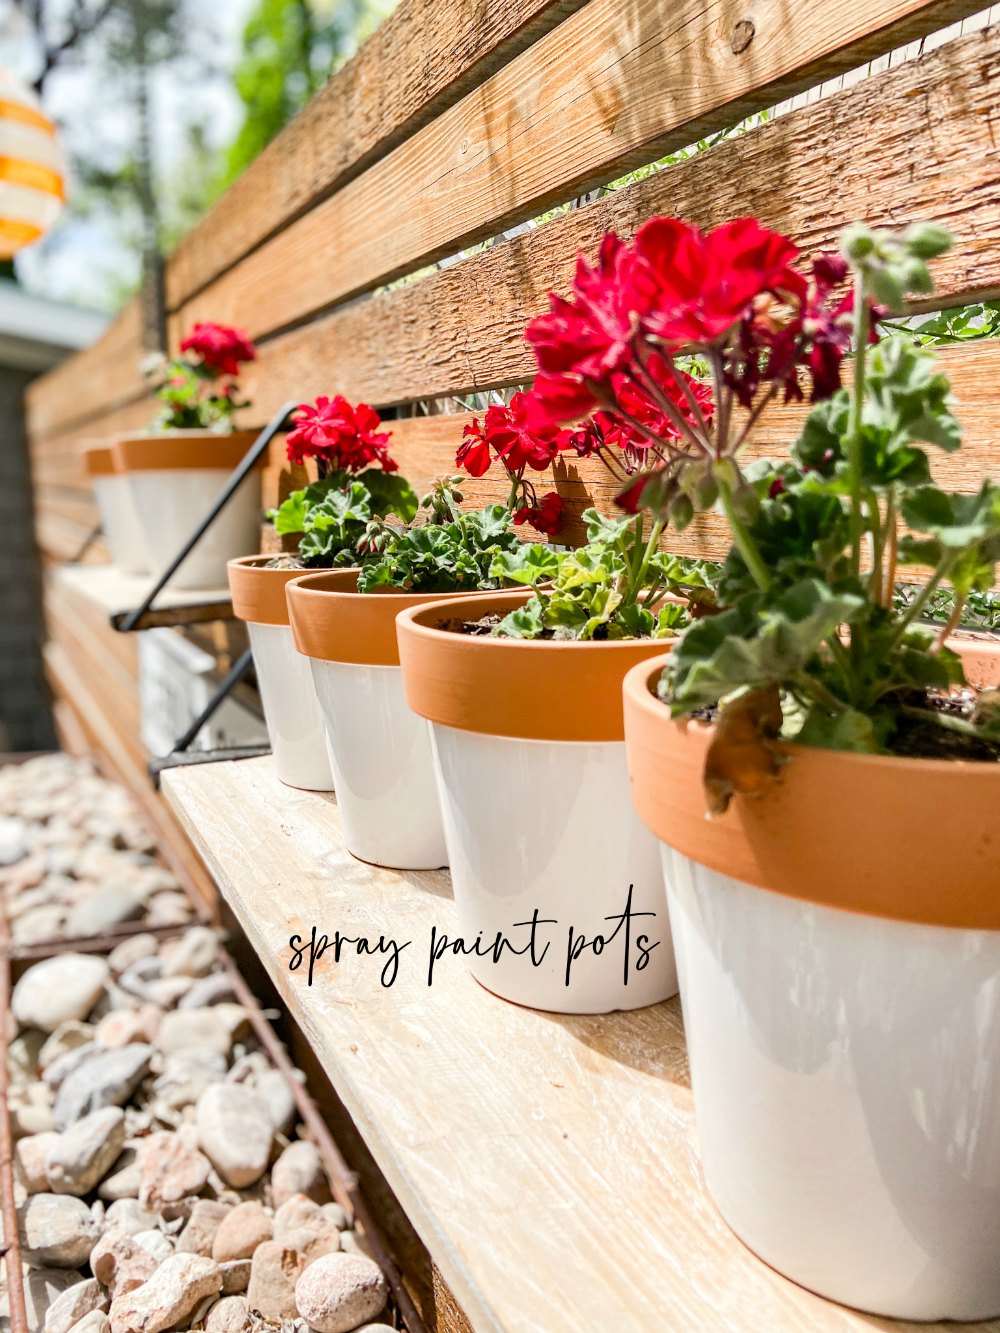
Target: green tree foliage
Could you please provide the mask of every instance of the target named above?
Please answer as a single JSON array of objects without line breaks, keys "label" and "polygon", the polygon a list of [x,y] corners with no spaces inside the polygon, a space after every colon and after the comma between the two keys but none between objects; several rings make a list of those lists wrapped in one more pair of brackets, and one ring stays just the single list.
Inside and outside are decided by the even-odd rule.
[{"label": "green tree foliage", "polygon": [[259,0],[244,30],[243,55],[233,77],[245,109],[244,122],[226,157],[225,184],[236,178],[284,126],[325,83],[334,69],[353,53],[357,46],[395,5],[393,0],[308,0]]}]

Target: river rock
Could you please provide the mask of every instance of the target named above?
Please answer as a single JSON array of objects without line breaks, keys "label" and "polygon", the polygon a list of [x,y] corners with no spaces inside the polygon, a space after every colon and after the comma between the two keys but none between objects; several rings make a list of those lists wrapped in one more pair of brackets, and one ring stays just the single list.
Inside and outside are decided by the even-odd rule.
[{"label": "river rock", "polygon": [[8,1109],[10,1113],[12,1133],[15,1138],[49,1132],[56,1128],[49,1089],[41,1082],[23,1084],[12,1090],[8,1099]]},{"label": "river rock", "polygon": [[151,898],[147,914],[148,925],[158,927],[183,925],[190,921],[194,913],[194,908],[184,893],[173,891],[158,892]]},{"label": "river rock", "polygon": [[320,1204],[330,1200],[329,1182],[318,1150],[315,1145],[305,1140],[297,1140],[286,1147],[274,1164],[271,1178],[273,1203],[278,1207],[294,1196],[301,1194]]},{"label": "river rock", "polygon": [[87,1046],[94,1042],[95,1030],[93,1024],[72,1020],[58,1026],[48,1037],[39,1053],[38,1065],[45,1072],[64,1056],[78,1048]]},{"label": "river rock", "polygon": [[349,1333],[361,1324],[378,1316],[385,1307],[387,1296],[387,1281],[378,1265],[360,1256],[337,1253],[319,1258],[305,1269],[296,1281],[295,1296],[297,1311],[317,1333]]},{"label": "river rock", "polygon": [[282,1242],[271,1240],[258,1246],[252,1258],[247,1300],[249,1307],[270,1320],[294,1319],[296,1315],[295,1284],[303,1270],[304,1260],[299,1252],[286,1246]]},{"label": "river rock", "polygon": [[251,1258],[258,1245],[273,1238],[273,1228],[271,1220],[258,1202],[246,1202],[232,1209],[217,1228],[211,1248],[212,1259],[221,1264],[230,1261]]},{"label": "river rock", "polygon": [[227,1056],[232,1046],[233,1039],[230,1027],[220,1012],[221,1005],[208,1008],[196,1009],[181,1009],[165,1014],[159,1026],[156,1036],[156,1045],[165,1055],[186,1051],[210,1051],[222,1056]]},{"label": "river rock", "polygon": [[119,1107],[106,1107],[82,1118],[58,1137],[47,1158],[45,1170],[53,1193],[82,1196],[92,1191],[119,1156],[125,1137],[125,1114]]},{"label": "river rock", "polygon": [[205,1324],[206,1333],[245,1333],[253,1328],[249,1316],[247,1300],[242,1296],[226,1296],[211,1308]]},{"label": "river rock", "polygon": [[248,1287],[251,1269],[251,1259],[243,1259],[224,1262],[220,1264],[223,1282],[223,1295],[241,1294],[246,1292]]},{"label": "river rock", "polygon": [[283,1203],[274,1213],[274,1234],[276,1239],[282,1239],[289,1234],[303,1231],[313,1235],[323,1234],[335,1228],[333,1222],[326,1216],[319,1205],[304,1195],[295,1195]]},{"label": "river rock", "polygon": [[[200,1146],[225,1182],[237,1189],[246,1188],[259,1180],[266,1170],[270,1156],[273,1134],[266,1108],[260,1098],[251,1090],[241,1085],[222,1083],[209,1087],[198,1100],[196,1120]],[[212,1014],[217,1010],[201,1011]]]},{"label": "river rock", "polygon": [[29,828],[23,819],[13,818],[0,818],[0,866],[7,866],[19,861],[29,852]]},{"label": "river rock", "polygon": [[220,1003],[235,1002],[236,996],[232,981],[226,972],[217,972],[196,981],[178,1003],[178,1009],[199,1008],[207,1008]]},{"label": "river rock", "polygon": [[17,1179],[28,1195],[44,1192],[50,1192],[46,1167],[48,1153],[60,1137],[54,1130],[24,1137],[17,1141],[14,1150],[14,1166]]},{"label": "river rock", "polygon": [[161,950],[163,961],[163,976],[170,977],[184,975],[194,978],[204,978],[212,969],[218,957],[219,943],[216,933],[204,926],[194,926],[177,941],[172,942]]},{"label": "river rock", "polygon": [[90,1257],[91,1269],[97,1280],[111,1291],[112,1303],[121,1295],[142,1285],[150,1278],[157,1268],[157,1260],[131,1236],[121,1229],[112,1227],[96,1243]]},{"label": "river rock", "polygon": [[160,1207],[200,1193],[208,1181],[210,1169],[209,1160],[197,1147],[192,1133],[163,1131],[152,1134],[139,1145],[138,1156],[140,1182],[139,1199],[143,1206]]},{"label": "river rock", "polygon": [[99,999],[110,976],[110,970],[105,960],[93,955],[67,953],[39,962],[25,972],[14,988],[11,1000],[12,1011],[22,1026],[39,1028],[51,1033],[65,1021],[85,1019]]},{"label": "river rock", "polygon": [[214,1243],[218,1233],[233,1210],[230,1205],[212,1200],[199,1200],[194,1204],[189,1218],[179,1237],[177,1247],[178,1251],[190,1252],[213,1258],[219,1263],[219,1257],[214,1254]]},{"label": "river rock", "polygon": [[46,1034],[39,1029],[28,1029],[8,1044],[8,1071],[12,1082],[24,1082],[37,1077],[42,1052],[48,1039]]},{"label": "river rock", "polygon": [[119,976],[133,964],[145,958],[157,955],[159,941],[155,935],[142,932],[123,941],[114,948],[108,956],[108,963],[114,975]]},{"label": "river rock", "polygon": [[[32,1333],[43,1329],[47,1312],[62,1293],[80,1282],[79,1275],[64,1269],[41,1268],[28,1270],[24,1275],[23,1286],[28,1327]],[[10,1327],[7,1294],[5,1290],[0,1298],[0,1308],[4,1316],[0,1319],[0,1328],[6,1329]]]},{"label": "river rock", "polygon": [[93,1311],[71,1329],[71,1333],[110,1333],[111,1326],[105,1311]]},{"label": "river rock", "polygon": [[59,1295],[47,1311],[43,1333],[69,1333],[76,1330],[78,1323],[94,1311],[107,1311],[110,1302],[96,1279],[90,1278],[78,1282]]},{"label": "river rock", "polygon": [[112,1202],[106,1209],[106,1227],[115,1227],[132,1236],[156,1227],[159,1221],[158,1215],[142,1207],[136,1199],[126,1198]]},{"label": "river rock", "polygon": [[111,1203],[120,1199],[138,1199],[141,1180],[136,1147],[126,1147],[113,1164],[111,1171],[100,1183],[97,1190],[99,1198]]},{"label": "river rock", "polygon": [[163,1263],[143,1285],[113,1300],[111,1308],[111,1333],[160,1333],[184,1322],[206,1298],[221,1292],[222,1279],[218,1266],[210,1259],[190,1253],[178,1253]]},{"label": "river rock", "polygon": [[67,1077],[91,1058],[101,1053],[101,1048],[92,1040],[72,1045],[45,1066],[42,1077],[45,1085],[55,1093]]},{"label": "river rock", "polygon": [[18,944],[37,944],[58,939],[62,936],[65,911],[61,906],[53,904],[40,906],[26,912],[11,924],[11,937]]},{"label": "river rock", "polygon": [[287,1231],[282,1234],[282,1243],[297,1250],[309,1263],[326,1254],[334,1253],[341,1249],[341,1233],[332,1228],[324,1232],[314,1232],[305,1230]]},{"label": "river rock", "polygon": [[98,893],[88,895],[73,905],[67,917],[64,929],[68,935],[78,938],[85,938],[103,934],[114,927],[141,917],[145,908],[143,896],[132,887],[124,884],[107,884]]},{"label": "river rock", "polygon": [[67,1077],[59,1089],[54,1108],[54,1117],[57,1129],[65,1129],[84,1115],[107,1106],[120,1106],[131,1096],[147,1072],[154,1052],[148,1044],[135,1043],[122,1048],[93,1055]]},{"label": "river rock", "polygon": [[288,1135],[294,1125],[297,1109],[293,1095],[283,1074],[276,1069],[270,1069],[258,1076],[253,1083],[254,1090],[264,1103],[275,1134]]},{"label": "river rock", "polygon": [[106,1049],[119,1049],[131,1043],[141,1041],[147,1037],[147,1024],[148,1006],[141,1010],[114,1010],[100,1019],[94,1030],[94,1039],[97,1044]]},{"label": "river rock", "polygon": [[84,1203],[75,1197],[48,1193],[39,1193],[30,1197],[17,1210],[22,1256],[25,1262],[36,1267],[78,1268],[87,1260],[100,1234],[100,1226]]},{"label": "river rock", "polygon": [[134,1242],[149,1254],[157,1264],[162,1263],[175,1252],[175,1246],[172,1239],[157,1229],[152,1229],[136,1233],[132,1238]]}]

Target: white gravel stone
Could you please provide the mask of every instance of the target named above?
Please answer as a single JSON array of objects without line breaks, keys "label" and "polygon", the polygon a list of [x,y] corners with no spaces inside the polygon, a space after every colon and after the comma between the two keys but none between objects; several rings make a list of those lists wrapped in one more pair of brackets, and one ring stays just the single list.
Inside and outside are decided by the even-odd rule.
[{"label": "white gravel stone", "polygon": [[119,976],[133,964],[156,954],[159,946],[159,940],[154,934],[142,933],[125,940],[114,948],[108,956],[109,965],[115,976]]},{"label": "white gravel stone", "polygon": [[137,1160],[137,1151],[135,1147],[126,1147],[113,1164],[111,1172],[102,1180],[98,1187],[98,1196],[109,1203],[121,1199],[138,1199],[140,1185],[140,1173]]},{"label": "white gravel stone", "polygon": [[330,1200],[329,1182],[318,1150],[314,1144],[305,1140],[297,1140],[286,1147],[273,1165],[271,1178],[273,1203],[277,1208],[295,1195],[302,1194],[321,1204]]},{"label": "white gravel stone", "polygon": [[99,999],[110,976],[110,970],[105,959],[92,955],[68,953],[36,963],[24,973],[14,988],[11,1000],[12,1011],[22,1026],[39,1028],[51,1033],[65,1021],[85,1019]]},{"label": "white gravel stone", "polygon": [[49,1193],[39,1193],[30,1197],[17,1210],[23,1260],[30,1265],[37,1267],[78,1268],[86,1261],[100,1234],[100,1226],[84,1203],[77,1198]]},{"label": "white gravel stone", "polygon": [[29,832],[28,827],[22,819],[10,818],[0,818],[0,866],[12,865],[27,855],[29,848],[28,836]]},{"label": "white gravel stone", "polygon": [[247,1300],[242,1296],[227,1296],[215,1304],[209,1312],[205,1325],[206,1333],[245,1333],[254,1328],[250,1320]]},{"label": "white gravel stone", "polygon": [[44,1326],[44,1333],[71,1333],[82,1319],[96,1311],[107,1311],[109,1304],[107,1296],[95,1278],[89,1278],[78,1282],[60,1295],[48,1309]]},{"label": "white gravel stone", "polygon": [[204,978],[212,969],[218,955],[219,943],[215,932],[206,927],[194,926],[177,941],[161,951],[163,959],[163,976],[170,977],[185,975],[194,978]]},{"label": "white gravel stone", "polygon": [[71,1329],[71,1333],[110,1333],[110,1323],[106,1314],[102,1311],[93,1311]]},{"label": "white gravel stone", "polygon": [[252,1090],[241,1085],[223,1083],[207,1088],[198,1101],[196,1119],[200,1147],[226,1183],[238,1189],[246,1188],[259,1180],[267,1168],[272,1146],[273,1133],[264,1103]]},{"label": "white gravel stone", "polygon": [[54,1130],[21,1138],[16,1144],[14,1150],[14,1166],[17,1181],[21,1184],[27,1194],[50,1192],[46,1164],[48,1153],[61,1136]]}]

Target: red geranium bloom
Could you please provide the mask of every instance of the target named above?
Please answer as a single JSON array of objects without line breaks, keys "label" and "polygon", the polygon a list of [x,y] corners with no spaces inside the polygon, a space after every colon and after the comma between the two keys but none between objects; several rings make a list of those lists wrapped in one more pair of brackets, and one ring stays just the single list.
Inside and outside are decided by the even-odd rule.
[{"label": "red geranium bloom", "polygon": [[656,292],[642,316],[643,329],[673,351],[691,344],[713,343],[724,337],[749,312],[755,299],[769,292],[776,295],[796,286],[802,279],[790,267],[799,253],[789,239],[762,226],[750,216],[723,224],[707,234],[677,219],[657,218],[645,224],[636,235],[635,252]]},{"label": "red geranium bloom", "polygon": [[196,324],[189,335],[181,344],[181,352],[194,352],[201,360],[204,365],[221,375],[237,376],[241,363],[256,360],[256,347],[245,332],[226,326],[207,322]]},{"label": "red geranium bloom", "polygon": [[530,394],[519,392],[514,394],[509,405],[492,405],[488,408],[482,426],[477,417],[464,431],[465,440],[456,453],[456,464],[474,476],[483,476],[490,466],[493,453],[500,458],[511,474],[522,474],[526,467],[539,471],[548,467],[561,448],[562,433],[557,426],[538,414]]},{"label": "red geranium bloom", "polygon": [[474,418],[472,422],[465,427],[463,433],[464,441],[456,453],[456,465],[468,472],[473,477],[482,477],[488,470],[492,461],[490,447],[478,418]]},{"label": "red geranium bloom", "polygon": [[565,502],[556,492],[547,492],[538,504],[522,507],[513,513],[513,524],[518,525],[527,522],[539,532],[552,536],[556,536],[562,527]]},{"label": "red geranium bloom", "polygon": [[287,455],[292,462],[300,464],[308,457],[314,457],[326,464],[331,470],[345,470],[353,474],[376,464],[385,472],[394,472],[399,467],[388,452],[389,433],[380,432],[381,419],[376,411],[367,404],[352,405],[342,394],[332,398],[320,396],[313,405],[301,404],[296,410],[296,428],[287,436]]}]

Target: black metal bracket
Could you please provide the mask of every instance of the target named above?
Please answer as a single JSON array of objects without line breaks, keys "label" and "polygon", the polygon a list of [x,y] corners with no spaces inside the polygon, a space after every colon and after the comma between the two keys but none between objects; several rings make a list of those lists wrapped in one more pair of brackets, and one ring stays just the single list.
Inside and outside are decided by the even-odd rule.
[{"label": "black metal bracket", "polygon": [[87,536],[84,540],[74,556],[66,562],[68,565],[73,566],[80,564],[89,550],[93,545],[103,534],[103,525],[99,522]]},{"label": "black metal bracket", "polygon": [[121,632],[131,632],[141,627],[140,623],[171,578],[210,528],[265,452],[276,435],[291,428],[292,422],[291,414],[297,405],[291,403],[284,405],[259,434],[229,478],[208,512],[177,555],[160,575],[140,606],[131,611],[120,621],[113,622]]},{"label": "black metal bracket", "polygon": [[246,673],[252,662],[252,650],[248,648],[239,657],[202,710],[175,744],[169,755],[151,760],[147,767],[155,788],[160,788],[160,774],[165,770],[185,766],[264,756],[271,752],[269,745],[237,747],[203,751],[193,751],[189,748],[202,728],[211,718]]}]

